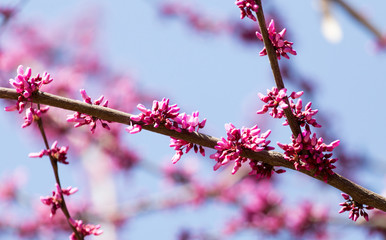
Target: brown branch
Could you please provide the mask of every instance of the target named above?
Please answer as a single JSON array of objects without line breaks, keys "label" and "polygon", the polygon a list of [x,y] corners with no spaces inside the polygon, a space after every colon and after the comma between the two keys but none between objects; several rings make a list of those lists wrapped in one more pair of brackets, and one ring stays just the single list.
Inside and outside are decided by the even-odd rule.
[{"label": "brown branch", "polygon": [[[103,120],[121,123],[126,125],[134,123],[130,119],[131,114],[100,106],[92,105],[76,100],[66,98],[43,92],[37,92],[33,97],[34,102],[68,110],[75,111],[94,116]],[[362,187],[338,174],[334,174],[328,178],[327,184],[328,184],[348,194],[356,201],[360,203],[372,206],[386,212],[386,198]],[[167,129],[162,126],[155,128],[153,126],[145,125],[144,124],[143,129],[191,142],[205,147],[214,148],[220,139],[205,134],[194,132],[190,133],[186,131],[182,131],[181,133]],[[249,150],[245,150],[242,155],[242,156],[269,164],[273,166],[279,166],[295,170],[294,166],[291,162],[287,161],[281,153],[272,151],[253,152]],[[0,98],[17,100],[18,95],[15,90],[6,88],[0,88]],[[322,177],[316,177],[310,172],[302,169],[301,172],[314,178],[323,181]]]},{"label": "brown branch", "polygon": [[[261,0],[254,0],[259,7],[257,14],[257,17],[264,44],[265,45],[270,64],[276,85],[279,90],[285,87],[284,83],[282,79],[281,73],[277,57],[276,51],[269,38],[269,34],[267,30],[266,23],[261,2]],[[301,134],[301,130],[299,125],[295,117],[292,112],[290,107],[284,109],[285,114],[294,137],[296,137]],[[290,105],[287,99],[283,99],[289,107]]]},{"label": "brown branch", "polygon": [[372,24],[371,24],[369,20],[365,18],[365,17],[352,7],[344,1],[342,0],[330,0],[341,6],[349,15],[373,34],[377,37],[379,41],[382,41],[383,39],[384,38],[382,33]]}]

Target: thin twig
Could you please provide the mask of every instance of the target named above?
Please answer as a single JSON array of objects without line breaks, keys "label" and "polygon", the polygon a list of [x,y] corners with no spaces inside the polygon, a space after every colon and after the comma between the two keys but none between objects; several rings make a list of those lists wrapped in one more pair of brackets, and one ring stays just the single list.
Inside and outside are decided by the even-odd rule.
[{"label": "thin twig", "polygon": [[[62,200],[61,209],[66,218],[69,225],[78,240],[82,240],[84,239],[77,230],[70,222],[69,220],[71,216],[68,210],[64,197],[62,193],[60,193],[61,195]],[[49,155],[50,161],[54,174],[56,183],[57,183],[60,189],[62,189],[59,174],[57,159],[56,160],[53,156]],[[47,150],[50,150],[50,148],[46,134],[44,130],[42,118],[40,117],[38,118],[37,119],[37,124],[42,135],[45,146]],[[38,103],[38,108],[40,111],[40,103]]]},{"label": "thin twig", "polygon": [[[88,104],[80,101],[66,98],[43,92],[38,92],[33,95],[33,101],[37,103],[48,105],[55,107],[83,113],[108,121],[116,122],[128,125],[134,123],[130,118],[131,114],[100,106]],[[326,183],[350,195],[353,199],[359,203],[365,204],[379,209],[386,212],[386,198],[367,189],[362,187],[346,178],[335,173],[334,175],[330,175]],[[142,128],[150,131],[180,139],[210,148],[214,148],[220,139],[205,134],[194,132],[190,133],[186,131],[179,132],[167,129],[162,126],[155,128],[149,125],[144,125]],[[284,158],[283,154],[275,151],[268,151],[254,152],[250,150],[243,151],[242,156],[269,164],[273,166],[279,166],[295,170],[295,168],[293,164]],[[14,89],[4,88],[0,88],[0,98],[17,100],[19,95]],[[311,172],[304,170],[299,170],[303,173],[321,181],[324,181],[320,176],[314,176]]]}]

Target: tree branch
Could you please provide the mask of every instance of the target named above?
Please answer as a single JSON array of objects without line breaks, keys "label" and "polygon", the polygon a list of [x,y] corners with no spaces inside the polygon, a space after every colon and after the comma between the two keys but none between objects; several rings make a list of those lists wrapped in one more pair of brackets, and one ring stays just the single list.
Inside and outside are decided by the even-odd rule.
[{"label": "tree branch", "polygon": [[[88,104],[77,100],[74,100],[39,91],[33,95],[33,102],[69,110],[75,111],[94,116],[103,120],[121,123],[126,125],[134,123],[141,124],[140,122],[135,122],[130,120],[131,114],[100,106]],[[335,174],[328,177],[327,185],[328,184],[350,195],[357,202],[371,206],[386,212],[386,198],[367,189],[335,173]],[[180,133],[166,128],[162,126],[155,128],[149,125],[143,125],[142,128],[150,131],[191,142],[203,146],[210,148],[214,148],[220,139],[205,134],[194,132],[190,133],[184,130]],[[294,166],[291,162],[287,161],[281,153],[273,151],[254,152],[250,150],[244,150],[242,156],[269,164],[273,166],[279,166],[295,170]],[[0,98],[17,100],[19,95],[14,89],[4,88],[0,88]],[[322,177],[315,177],[311,172],[304,170],[299,170],[303,173],[318,180],[323,181]]]}]

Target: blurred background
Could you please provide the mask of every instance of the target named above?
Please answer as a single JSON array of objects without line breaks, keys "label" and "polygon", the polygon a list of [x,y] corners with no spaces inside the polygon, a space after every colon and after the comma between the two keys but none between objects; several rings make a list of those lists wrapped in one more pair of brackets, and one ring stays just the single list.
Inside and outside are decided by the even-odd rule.
[{"label": "blurred background", "polygon": [[[170,97],[170,104],[177,103],[182,112],[200,111],[200,119],[208,118],[206,126],[201,132],[217,137],[226,136],[224,124],[231,123],[237,127],[258,125],[264,131],[273,130],[269,138],[278,152],[277,142],[290,143],[290,129],[281,125],[284,120],[274,120],[267,115],[256,115],[263,103],[257,97],[258,91],[264,94],[275,85],[267,58],[258,56],[263,44],[254,35],[258,24],[249,19],[240,20],[240,12],[233,1],[163,1],[159,0],[125,1],[11,1],[1,0],[0,5],[2,19],[0,31],[0,86],[10,87],[8,80],[15,77],[17,65],[31,66],[33,75],[48,71],[55,81],[41,90],[80,100],[79,89],[84,88],[94,101],[102,94],[108,99],[110,107],[137,114],[136,104],[141,103],[150,109],[152,101]],[[50,143],[58,140],[60,146],[69,146],[69,165],[60,165],[61,184],[80,188],[77,194],[67,198],[72,213],[87,223],[100,224],[105,233],[95,239],[261,239],[363,239],[370,236],[374,239],[383,239],[386,228],[349,220],[348,213],[338,214],[343,199],[338,190],[291,170],[265,181],[248,176],[248,166],[235,175],[231,175],[231,168],[223,167],[213,172],[214,161],[208,157],[215,151],[207,149],[205,158],[190,151],[175,166],[170,163],[175,151],[169,147],[170,138],[145,131],[137,134],[128,134],[121,125],[110,123],[110,132],[98,125],[93,135],[86,126],[74,129],[65,119],[71,112],[51,108],[44,120]],[[338,139],[342,142],[333,155],[340,158],[335,171],[378,193],[384,193],[386,164],[383,149],[386,143],[384,125],[386,118],[383,103],[386,73],[384,47],[380,38],[352,17],[338,1],[317,0],[302,2],[263,1],[266,20],[275,19],[277,32],[286,27],[286,39],[293,42],[297,55],[279,61],[288,92],[304,90],[303,102],[312,101],[313,108],[320,110],[315,119],[324,127],[316,132],[328,142]],[[0,239],[67,239],[70,233],[58,212],[53,223],[49,218],[49,207],[40,203],[40,196],[50,195],[56,185],[48,158],[27,158],[30,152],[39,152],[43,147],[42,138],[34,127],[22,128],[24,113],[0,111],[0,145],[2,164],[0,171],[0,207],[3,217],[0,223]],[[385,2],[352,0],[349,4],[382,33],[384,26]],[[3,108],[15,103],[1,100]]]}]

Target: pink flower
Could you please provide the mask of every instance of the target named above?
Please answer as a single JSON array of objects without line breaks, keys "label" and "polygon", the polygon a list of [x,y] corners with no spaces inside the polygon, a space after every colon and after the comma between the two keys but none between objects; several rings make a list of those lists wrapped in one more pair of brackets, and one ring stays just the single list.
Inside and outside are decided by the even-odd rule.
[{"label": "pink flower", "polygon": [[48,197],[41,197],[41,199],[42,203],[46,205],[51,206],[51,212],[50,216],[51,218],[54,214],[55,215],[57,209],[61,208],[63,203],[63,195],[67,195],[68,196],[77,192],[79,190],[76,188],[69,187],[65,189],[61,189],[57,183],[56,185],[56,191],[53,191],[51,197],[47,196]]},{"label": "pink flower", "polygon": [[14,79],[10,79],[9,82],[16,90],[20,95],[15,106],[10,106],[5,108],[5,111],[11,111],[18,110],[20,114],[23,110],[26,102],[32,102],[32,97],[33,93],[38,91],[43,84],[47,84],[53,81],[53,80],[48,73],[44,72],[42,77],[38,73],[36,77],[31,78],[32,72],[31,68],[28,67],[26,71],[24,71],[23,67],[24,66],[20,65],[17,70],[17,75]]},{"label": "pink flower", "polygon": [[[300,98],[296,104],[290,99],[289,101],[292,111],[298,122],[300,126],[304,127],[306,125],[311,125],[316,128],[320,128],[322,126],[315,121],[317,120],[312,117],[317,114],[319,110],[312,110],[311,108],[311,104],[313,103],[309,102],[305,107],[305,109],[306,110],[302,111],[302,101]],[[283,123],[284,127],[288,125],[288,121],[287,120]]]},{"label": "pink flower", "polygon": [[323,142],[323,138],[317,139],[315,133],[311,136],[311,132],[307,126],[306,128],[297,138],[291,137],[293,143],[289,144],[285,144],[277,143],[279,147],[285,151],[284,154],[286,159],[294,163],[294,165],[297,170],[301,169],[305,169],[311,171],[315,171],[314,176],[322,176],[325,182],[326,182],[329,175],[333,175],[335,173],[331,170],[335,168],[334,164],[338,159],[331,158],[333,153],[323,153],[326,152],[332,152],[334,148],[338,146],[340,142],[339,140],[334,141],[328,145]]},{"label": "pink flower", "polygon": [[257,20],[255,16],[254,16],[252,12],[258,13],[257,12],[259,7],[254,0],[236,0],[235,4],[239,7],[241,14],[240,18],[242,19],[246,16],[252,20],[255,21]]},{"label": "pink flower", "polygon": [[[268,30],[269,38],[270,39],[272,44],[276,51],[277,57],[280,61],[282,55],[285,58],[289,59],[289,57],[287,53],[289,53],[293,55],[297,55],[296,50],[295,52],[292,48],[293,43],[283,39],[284,36],[286,32],[286,31],[285,27],[280,33],[276,33],[275,24],[274,26],[274,21],[273,18],[269,24]],[[268,54],[267,53],[265,46],[261,52],[260,51],[260,56],[264,56]],[[263,37],[262,37],[261,33],[257,32],[256,31],[256,35],[259,40],[263,41]]]},{"label": "pink flower", "polygon": [[51,149],[47,150],[45,149],[38,153],[31,153],[30,152],[29,157],[34,158],[38,157],[40,158],[44,156],[45,155],[50,156],[57,160],[57,161],[63,163],[63,164],[67,164],[70,163],[66,161],[67,157],[67,152],[69,148],[68,146],[66,147],[63,146],[59,148],[58,146],[57,148],[57,141],[56,141],[52,144]]},{"label": "pink flower", "polygon": [[[249,160],[252,168],[251,174],[255,174],[259,176],[266,176],[271,177],[272,171],[276,171],[272,168],[265,168],[265,165],[262,163],[253,162],[256,161],[241,156],[242,151],[245,149],[249,149],[253,151],[258,152],[264,150],[270,150],[275,149],[267,145],[271,142],[266,139],[272,131],[269,130],[264,133],[260,134],[260,130],[256,125],[251,128],[245,128],[237,129],[233,124],[229,123],[224,125],[227,133],[227,139],[223,138],[218,142],[215,148],[218,151],[209,157],[218,161],[214,167],[215,172],[220,166],[230,163],[232,161],[234,161],[234,166],[232,174],[235,174],[242,165],[245,162]],[[279,171],[279,173],[283,171]]]},{"label": "pink flower", "polygon": [[355,201],[347,194],[343,193],[341,193],[342,197],[346,200],[345,202],[338,204],[342,207],[339,212],[340,213],[347,211],[350,211],[349,215],[349,219],[351,219],[354,221],[355,221],[360,217],[358,216],[363,216],[367,222],[369,219],[368,215],[365,211],[365,209],[372,210],[370,209],[374,209],[374,208],[370,206],[366,206]]},{"label": "pink flower", "polygon": [[183,149],[185,149],[185,153],[187,153],[193,148],[196,154],[199,151],[202,156],[205,156],[205,151],[203,147],[189,142],[171,137],[170,142],[170,147],[173,147],[176,152],[172,159],[172,163],[174,164],[178,162],[183,154]]},{"label": "pink flower", "polygon": [[[75,227],[78,233],[83,237],[90,235],[94,235],[97,236],[102,234],[104,230],[100,230],[100,225],[85,224],[84,225],[82,220],[75,220],[71,218],[70,217],[69,221],[71,225]],[[72,233],[69,239],[72,240],[77,240],[75,233]]]},{"label": "pink flower", "polygon": [[[67,122],[75,122],[77,123],[73,126],[75,127],[79,127],[85,125],[89,125],[90,127],[90,131],[94,134],[96,127],[98,119],[102,125],[102,127],[108,130],[110,130],[110,128],[107,123],[100,119],[89,115],[78,112],[77,112],[72,115],[68,115],[67,120]],[[81,89],[80,92],[84,101],[85,102],[89,104],[100,105],[101,105],[102,101],[103,101],[104,97],[103,95],[92,103],[90,97],[89,97],[84,89]],[[103,107],[107,107],[108,103],[107,99],[102,105]]]},{"label": "pink flower", "polygon": [[[130,118],[131,120],[140,123],[138,124],[134,123],[134,124],[127,127],[125,130],[132,134],[140,132],[142,128],[140,124],[147,125],[152,125],[156,128],[162,125],[168,129],[178,131],[176,132],[181,132],[182,130],[186,130],[191,133],[200,129],[204,128],[206,122],[206,118],[200,122],[199,117],[199,112],[197,111],[192,113],[192,116],[185,113],[179,113],[180,108],[176,104],[172,105],[169,105],[169,99],[164,98],[160,101],[153,101],[152,109],[148,109],[144,106],[142,104],[138,104],[137,108],[141,111],[141,113]],[[205,155],[205,151],[203,147],[180,139],[171,138],[170,147],[174,148],[176,152],[172,159],[173,164],[179,161],[183,153],[183,149],[185,149],[185,153],[188,153],[192,147],[197,154],[198,150],[204,157]]]},{"label": "pink flower", "polygon": [[[261,110],[257,111],[257,114],[262,114],[268,112],[269,109],[273,109],[268,113],[274,118],[281,118],[285,115],[283,109],[289,108],[288,107],[284,100],[289,98],[286,96],[287,90],[285,87],[279,90],[275,87],[273,87],[272,90],[267,89],[267,96],[264,95],[260,93],[258,93],[259,98],[265,103],[266,103],[262,108]],[[299,91],[301,92],[292,92],[290,96],[289,97],[293,99],[299,98],[303,93],[303,91]]]}]

